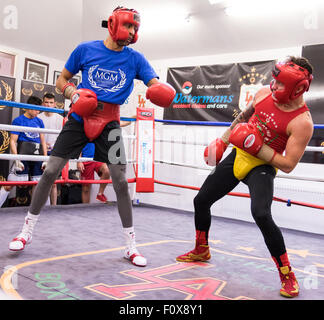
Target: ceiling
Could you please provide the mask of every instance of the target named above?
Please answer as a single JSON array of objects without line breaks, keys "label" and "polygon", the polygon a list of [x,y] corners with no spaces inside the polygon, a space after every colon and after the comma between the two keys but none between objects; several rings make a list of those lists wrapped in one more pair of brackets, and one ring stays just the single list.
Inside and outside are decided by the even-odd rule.
[{"label": "ceiling", "polygon": [[[308,9],[294,10],[294,4],[287,10],[278,5],[278,10],[267,14],[267,5],[273,7],[274,0],[258,0],[264,7],[264,12],[258,16],[240,17],[229,17],[223,12],[228,0],[224,0],[217,4],[211,5],[208,0],[126,0],[122,1],[108,0],[45,0],[1,0],[0,9],[0,45],[19,49],[65,61],[75,46],[82,41],[104,39],[107,35],[107,30],[101,27],[101,20],[106,19],[115,7],[119,5],[137,9],[141,14],[142,23],[139,33],[139,41],[132,47],[142,52],[150,60],[155,60],[195,56],[215,55],[219,54],[280,48],[324,43],[324,1],[318,1],[314,6],[309,6],[310,0],[307,3]],[[13,5],[17,8],[18,16],[18,29],[5,29],[4,24],[7,15],[4,10],[9,5]],[[188,22],[178,15],[174,16],[177,12],[191,15]],[[249,0],[244,0],[248,7]],[[147,21],[153,17],[153,22]],[[294,0],[295,5],[299,0]]]}]

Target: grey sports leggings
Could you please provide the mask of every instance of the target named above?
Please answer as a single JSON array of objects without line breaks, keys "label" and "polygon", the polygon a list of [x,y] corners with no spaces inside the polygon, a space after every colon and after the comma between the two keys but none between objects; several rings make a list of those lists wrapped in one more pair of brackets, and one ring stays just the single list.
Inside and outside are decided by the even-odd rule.
[{"label": "grey sports leggings", "polygon": [[[128,183],[126,177],[126,165],[122,164],[108,164],[109,169],[115,193],[116,193],[118,209],[123,228],[133,227],[132,206],[128,188]],[[48,163],[44,172],[34,191],[29,211],[31,214],[38,215],[45,204],[48,198],[52,185],[61,172],[68,160],[54,156],[50,156]]]}]

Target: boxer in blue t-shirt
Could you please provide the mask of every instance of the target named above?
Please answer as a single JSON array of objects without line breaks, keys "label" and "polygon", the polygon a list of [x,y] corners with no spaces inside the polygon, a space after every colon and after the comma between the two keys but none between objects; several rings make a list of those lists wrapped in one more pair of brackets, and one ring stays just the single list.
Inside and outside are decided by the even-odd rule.
[{"label": "boxer in blue t-shirt", "polygon": [[[67,121],[57,139],[43,175],[36,189],[21,232],[9,245],[10,250],[23,250],[30,241],[35,223],[41,210],[45,203],[52,184],[57,176],[70,158],[78,158],[84,146],[89,142],[93,142],[95,146],[94,160],[107,163],[117,199],[117,206],[126,240],[126,248],[124,256],[137,266],[146,266],[146,260],[136,249],[132,212],[132,205],[126,177],[126,160],[124,148],[121,136],[120,121],[120,106],[132,92],[134,79],[142,80],[147,87],[146,97],[153,103],[162,107],[168,107],[174,99],[176,92],[170,85],[159,82],[157,74],[143,55],[127,46],[138,41],[138,32],[140,25],[140,17],[137,11],[117,6],[107,21],[108,37],[103,41],[93,41],[81,43],[71,54],[56,84],[66,98],[71,100],[71,106]],[[69,80],[81,70],[82,75],[82,81],[77,89]]]}]

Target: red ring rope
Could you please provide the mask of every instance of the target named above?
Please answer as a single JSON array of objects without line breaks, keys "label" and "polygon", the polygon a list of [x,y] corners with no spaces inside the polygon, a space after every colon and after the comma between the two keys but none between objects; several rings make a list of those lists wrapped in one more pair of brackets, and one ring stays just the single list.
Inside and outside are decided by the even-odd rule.
[{"label": "red ring rope", "polygon": [[[303,206],[324,210],[324,206],[297,201],[290,200],[277,197],[273,197],[273,200],[280,202],[288,203],[286,204],[288,205],[293,204]],[[185,186],[177,184],[169,183],[167,183],[160,181],[155,180],[155,183],[159,184],[166,185],[183,188],[194,190],[200,190],[200,188],[192,186]],[[231,192],[226,195],[233,196],[250,198],[250,195],[245,193]]]},{"label": "red ring rope", "polygon": [[[97,184],[108,183],[108,184],[112,183],[112,180],[80,180],[64,179],[59,180],[55,180],[55,184],[63,184],[67,183],[72,184]],[[272,200],[285,203],[289,206],[292,204],[318,209],[324,210],[324,206],[297,201],[275,197],[274,196]],[[0,185],[6,186],[15,185],[34,185],[38,183],[38,181],[19,181],[21,182],[15,181],[0,181]],[[163,182],[158,180],[154,180],[154,183],[176,187],[194,190],[200,191],[200,187],[191,186],[187,186],[178,184]],[[250,198],[250,194],[235,192],[231,192],[226,195],[232,196]],[[136,177],[131,179],[127,179],[128,183],[136,183]]]}]

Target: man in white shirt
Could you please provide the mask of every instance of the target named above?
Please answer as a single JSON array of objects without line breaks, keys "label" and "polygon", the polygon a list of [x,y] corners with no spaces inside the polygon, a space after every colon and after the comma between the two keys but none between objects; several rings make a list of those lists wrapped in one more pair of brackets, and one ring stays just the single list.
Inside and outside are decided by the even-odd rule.
[{"label": "man in white shirt", "polygon": [[[63,118],[60,114],[53,112],[49,112],[43,111],[38,117],[43,120],[45,129],[50,129],[61,130],[63,125]],[[56,106],[55,96],[51,93],[46,93],[43,97],[43,101],[42,106],[48,107],[55,108]],[[45,134],[45,139],[47,147],[48,154],[49,156],[52,150],[58,135],[59,134]],[[50,199],[51,205],[57,205],[57,185],[53,184],[50,195]]]}]

